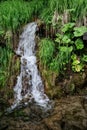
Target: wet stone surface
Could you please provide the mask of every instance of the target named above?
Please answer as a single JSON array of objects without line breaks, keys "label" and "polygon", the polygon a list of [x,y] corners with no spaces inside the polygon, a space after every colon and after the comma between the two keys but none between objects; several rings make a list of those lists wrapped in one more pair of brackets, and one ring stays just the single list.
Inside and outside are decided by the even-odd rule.
[{"label": "wet stone surface", "polygon": [[32,103],[25,107],[18,109],[20,108],[17,108],[12,112],[8,114],[7,114],[0,118],[0,130],[87,130],[87,99],[86,97],[76,96],[70,96],[70,97],[59,99],[61,100],[55,100],[55,102],[54,107],[50,110],[44,111],[38,106]]}]

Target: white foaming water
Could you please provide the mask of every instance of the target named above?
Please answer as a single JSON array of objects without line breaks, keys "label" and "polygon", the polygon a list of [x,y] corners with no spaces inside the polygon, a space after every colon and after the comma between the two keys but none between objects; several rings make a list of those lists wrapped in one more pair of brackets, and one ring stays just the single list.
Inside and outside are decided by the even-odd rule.
[{"label": "white foaming water", "polygon": [[39,105],[45,108],[47,107],[49,103],[49,99],[44,93],[44,87],[40,76],[38,71],[36,63],[35,50],[35,33],[37,28],[37,24],[33,22],[33,23],[28,24],[25,28],[24,31],[20,37],[20,40],[18,50],[16,51],[17,55],[20,55],[21,57],[21,71],[19,76],[18,77],[16,86],[14,88],[15,95],[15,99],[14,103],[11,107],[11,109],[14,109],[20,102],[21,101],[24,99],[29,97],[29,101],[30,99],[34,99],[34,101]]}]

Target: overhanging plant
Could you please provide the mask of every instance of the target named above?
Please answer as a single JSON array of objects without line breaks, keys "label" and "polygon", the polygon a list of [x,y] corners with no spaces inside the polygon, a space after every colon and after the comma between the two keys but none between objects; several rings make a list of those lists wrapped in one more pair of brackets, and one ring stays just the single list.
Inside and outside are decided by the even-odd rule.
[{"label": "overhanging plant", "polygon": [[74,37],[79,37],[83,36],[84,33],[87,32],[87,27],[83,26],[79,27],[74,27]]},{"label": "overhanging plant", "polygon": [[[68,49],[68,47],[73,48],[70,50],[70,54],[73,55],[73,53],[76,53],[76,58],[73,59],[71,55],[71,58],[69,57],[67,62],[63,60],[63,64],[65,65],[71,61],[71,67],[74,72],[79,72],[83,70],[84,65],[81,59],[77,58],[82,56],[80,55],[83,55],[84,51],[84,44],[82,39],[82,35],[87,31],[87,27],[83,26],[79,27],[75,27],[75,23],[68,23],[64,25],[61,30],[61,33],[58,33],[56,36],[55,42],[57,43],[57,47],[59,52],[61,51],[63,53],[65,49],[66,48],[67,48],[66,50]],[[66,56],[67,52],[67,51],[65,53]],[[82,58],[85,59],[86,59],[86,57]],[[59,58],[61,58],[60,56]],[[81,52],[83,53],[80,53]]]}]

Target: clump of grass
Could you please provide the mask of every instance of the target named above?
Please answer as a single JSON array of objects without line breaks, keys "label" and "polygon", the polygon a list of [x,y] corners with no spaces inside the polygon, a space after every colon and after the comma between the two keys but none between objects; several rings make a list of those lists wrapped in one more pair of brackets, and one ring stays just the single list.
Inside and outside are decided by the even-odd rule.
[{"label": "clump of grass", "polygon": [[60,47],[58,52],[56,56],[54,58],[49,64],[50,64],[50,70],[54,72],[59,74],[61,72],[62,73],[66,68],[66,64],[68,64],[70,59],[71,51],[71,47],[69,47],[63,46],[65,47]]},{"label": "clump of grass", "polygon": [[29,19],[31,19],[33,11],[33,7],[32,9],[29,3],[30,2],[25,2],[22,0],[14,0],[16,1],[12,0],[8,0],[4,2],[1,2],[0,5],[0,28],[7,31],[8,30],[15,30],[20,27],[20,25],[27,23]]},{"label": "clump of grass", "polygon": [[[79,0],[81,1],[73,0],[68,1],[70,0],[60,0],[62,1],[58,0],[48,0],[47,4],[44,10],[44,8],[43,8],[41,13],[41,17],[47,24],[48,20],[48,17],[51,23],[52,21],[52,16],[53,16],[55,11],[57,11],[60,16],[63,16],[66,11],[69,13],[70,21],[76,21],[74,22],[78,21],[82,21],[83,23],[83,17],[87,17],[87,1],[85,0]],[[48,10],[50,11],[47,11]]]},{"label": "clump of grass", "polygon": [[13,53],[11,50],[8,50],[10,49],[5,47],[5,48],[0,47],[0,88],[2,88],[6,86],[7,82],[7,80],[10,74],[10,69],[9,71],[10,67],[10,64],[12,59]]},{"label": "clump of grass", "polygon": [[54,45],[53,41],[52,41],[48,39],[42,39],[39,45],[39,53],[40,59],[44,66],[50,67],[49,66],[49,64],[53,58],[54,49]]},{"label": "clump of grass", "polygon": [[64,11],[65,10],[70,9],[74,9],[75,13],[74,11],[74,16],[78,16],[77,17],[84,15],[82,16],[86,15],[87,7],[87,1],[85,0],[78,0],[80,1],[74,0],[69,0],[71,1],[67,0],[60,0],[62,1],[58,0],[50,0],[49,4],[50,2],[50,6],[51,10],[55,10],[56,9],[59,13],[63,13]]},{"label": "clump of grass", "polygon": [[30,1],[18,0],[6,0],[8,1],[1,2],[0,5],[0,31],[3,27],[4,30],[10,29],[14,30],[18,28],[21,24],[24,24],[30,21],[34,15],[41,18],[44,22],[49,23],[51,23],[53,14],[54,14],[55,10],[57,11],[59,15],[64,13],[66,10],[68,11],[70,15],[70,19],[73,21],[80,20],[84,18],[82,17],[86,17],[87,7],[87,1],[85,0],[78,0],[80,1],[74,0],[69,0],[71,1],[65,0],[47,0],[49,1],[41,0],[34,0]]}]

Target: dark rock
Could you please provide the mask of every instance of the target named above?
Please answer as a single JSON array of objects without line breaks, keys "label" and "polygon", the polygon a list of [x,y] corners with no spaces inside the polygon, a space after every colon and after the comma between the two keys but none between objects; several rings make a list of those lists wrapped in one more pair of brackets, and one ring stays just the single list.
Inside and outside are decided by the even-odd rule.
[{"label": "dark rock", "polygon": [[5,122],[1,123],[3,124],[0,123],[0,130],[7,130],[8,128],[8,124]]},{"label": "dark rock", "polygon": [[85,34],[84,32],[83,39],[83,40],[87,40],[87,31]]},{"label": "dark rock", "polygon": [[54,109],[53,108],[50,112],[48,111],[43,111],[38,105],[30,103],[29,106],[19,109],[15,111],[16,115],[15,113],[15,117],[13,113],[12,113],[6,116],[2,116],[4,117],[0,119],[0,130],[6,129],[7,130],[41,130],[86,130],[87,128],[87,99],[85,95],[85,97],[79,96],[68,96],[67,98],[63,98],[58,100],[55,100],[55,104]]}]

